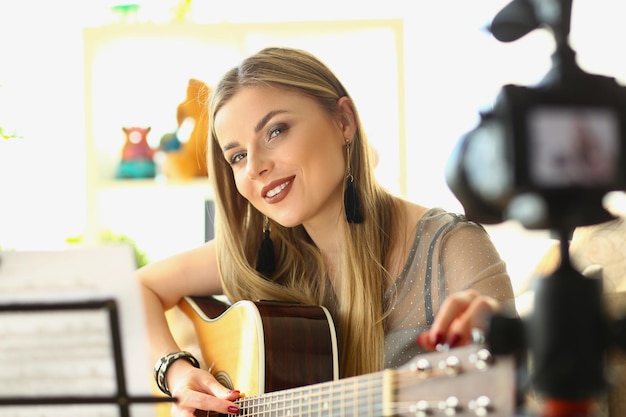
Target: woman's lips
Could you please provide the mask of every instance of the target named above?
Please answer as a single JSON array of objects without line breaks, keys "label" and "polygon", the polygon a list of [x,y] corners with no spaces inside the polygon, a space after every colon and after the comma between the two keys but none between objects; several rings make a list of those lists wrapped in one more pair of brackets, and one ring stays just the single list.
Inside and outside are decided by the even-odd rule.
[{"label": "woman's lips", "polygon": [[290,190],[293,183],[295,177],[290,177],[290,178],[278,180],[271,183],[267,186],[262,189],[262,194],[266,201],[270,203],[276,203],[282,200],[286,197]]}]

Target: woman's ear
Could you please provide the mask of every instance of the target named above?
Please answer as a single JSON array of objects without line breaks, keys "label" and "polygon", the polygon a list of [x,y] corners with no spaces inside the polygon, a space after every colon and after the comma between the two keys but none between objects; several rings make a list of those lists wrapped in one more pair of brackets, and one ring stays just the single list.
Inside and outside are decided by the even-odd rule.
[{"label": "woman's ear", "polygon": [[342,128],[343,137],[352,139],[356,133],[357,128],[355,111],[351,100],[346,96],[342,96],[338,101],[339,115],[340,119],[339,120],[341,130]]}]

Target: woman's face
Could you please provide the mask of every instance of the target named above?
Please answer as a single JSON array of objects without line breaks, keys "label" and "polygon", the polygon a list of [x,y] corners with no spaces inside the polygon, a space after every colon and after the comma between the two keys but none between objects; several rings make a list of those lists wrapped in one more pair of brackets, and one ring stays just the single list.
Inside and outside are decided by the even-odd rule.
[{"label": "woman's face", "polygon": [[[352,137],[350,122],[345,122],[342,116],[333,117],[321,108],[313,99],[293,91],[267,87],[245,87],[235,94],[217,113],[214,120],[214,128],[225,159],[231,165],[238,191],[257,209],[282,225],[288,227],[328,220],[330,216],[339,217],[342,207],[342,185],[345,175],[345,137]],[[340,107],[351,109],[347,99],[340,99]]]}]

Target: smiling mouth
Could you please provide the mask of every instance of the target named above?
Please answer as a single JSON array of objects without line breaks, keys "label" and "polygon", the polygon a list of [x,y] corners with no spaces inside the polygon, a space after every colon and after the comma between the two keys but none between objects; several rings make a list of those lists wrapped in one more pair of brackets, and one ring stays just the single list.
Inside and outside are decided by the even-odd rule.
[{"label": "smiling mouth", "polygon": [[284,190],[291,181],[292,180],[289,180],[285,182],[268,191],[265,196],[267,198],[272,198],[274,197]]}]

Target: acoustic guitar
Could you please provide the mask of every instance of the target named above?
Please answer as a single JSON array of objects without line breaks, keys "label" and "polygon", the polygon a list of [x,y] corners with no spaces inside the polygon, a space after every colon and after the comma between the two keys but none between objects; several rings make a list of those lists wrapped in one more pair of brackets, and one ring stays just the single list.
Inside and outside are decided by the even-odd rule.
[{"label": "acoustic guitar", "polygon": [[259,417],[376,417],[399,416],[421,417],[440,416],[488,416],[511,417],[515,410],[515,363],[512,357],[494,357],[483,345],[472,345],[417,356],[399,369],[389,369],[371,374],[339,379],[337,341],[334,324],[328,311],[323,307],[268,301],[241,301],[228,306],[213,297],[186,297],[178,305],[191,320],[197,333],[203,358],[209,369],[218,380],[227,387],[240,390],[245,396],[237,400],[241,415]]}]

